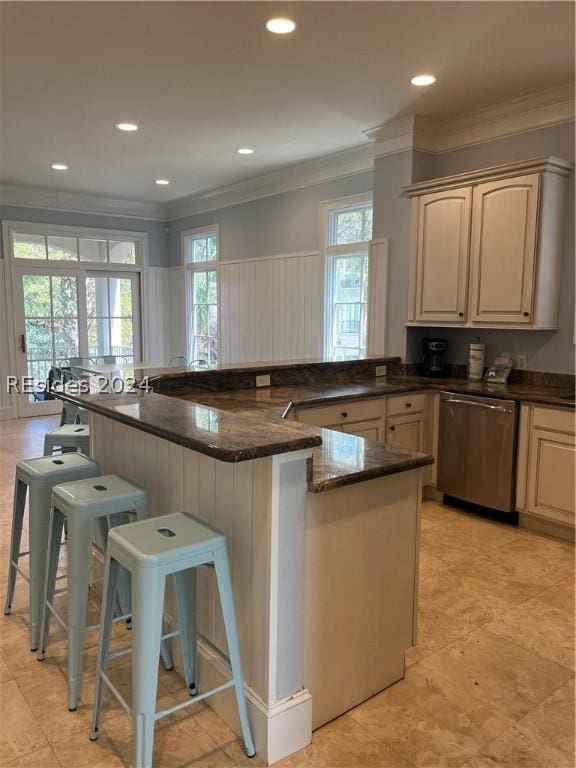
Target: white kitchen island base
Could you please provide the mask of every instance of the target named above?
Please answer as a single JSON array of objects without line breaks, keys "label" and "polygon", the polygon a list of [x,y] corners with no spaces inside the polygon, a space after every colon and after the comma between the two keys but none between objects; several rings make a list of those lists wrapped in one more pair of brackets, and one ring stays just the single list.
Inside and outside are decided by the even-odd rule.
[{"label": "white kitchen island base", "polygon": [[[232,463],[218,460],[103,415],[91,413],[91,450],[103,473],[117,473],[148,489],[153,516],[187,510],[219,528],[227,537],[249,716],[259,757],[271,764],[307,745],[315,728],[404,676],[404,651],[414,643],[421,484],[420,468],[368,480],[321,493],[308,493],[307,468],[310,449]],[[206,689],[229,677],[224,629],[212,572],[202,571],[199,580],[199,689]],[[231,690],[209,698],[208,703],[238,733],[236,710]],[[167,623],[173,622],[173,599],[169,588],[166,609]],[[177,670],[182,669],[177,642],[173,643]]]}]

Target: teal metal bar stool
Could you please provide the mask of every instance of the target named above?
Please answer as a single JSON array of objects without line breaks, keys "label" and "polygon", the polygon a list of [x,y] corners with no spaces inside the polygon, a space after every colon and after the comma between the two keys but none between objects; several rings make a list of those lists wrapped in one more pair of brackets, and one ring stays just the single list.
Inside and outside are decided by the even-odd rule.
[{"label": "teal metal bar stool", "polygon": [[[174,513],[114,528],[109,532],[96,677],[96,690],[91,740],[97,739],[105,684],[132,716],[135,743],[134,765],[140,768],[151,768],[152,763],[155,721],[226,689],[234,687],[245,749],[248,756],[254,756],[255,752],[247,712],[225,535],[197,518],[187,513]],[[229,651],[232,679],[214,689],[197,693],[196,653],[196,567],[213,566],[215,570]],[[171,708],[156,713],[157,675],[157,662],[162,634],[165,582],[167,576],[173,576],[180,630],[169,636],[180,635],[185,680],[192,698]],[[132,583],[132,629],[133,643],[132,674],[132,705],[131,709],[105,673],[108,660],[124,654],[126,650],[110,654],[108,650],[111,631],[114,597],[121,567],[129,571]]]},{"label": "teal metal bar stool", "polygon": [[[22,460],[17,462],[16,469],[9,569],[6,602],[4,613],[11,614],[17,572],[29,582],[30,606],[30,645],[32,651],[36,651],[39,643],[49,527],[49,523],[52,488],[56,485],[83,478],[95,477],[100,474],[99,465],[91,459],[78,453],[59,456]],[[29,549],[26,553],[20,550],[24,515],[27,493],[29,497]],[[29,578],[19,568],[19,558],[29,555]]]},{"label": "teal metal bar stool", "polygon": [[89,425],[79,424],[67,424],[60,426],[45,434],[44,443],[44,455],[49,456],[53,454],[55,449],[60,448],[63,453],[78,451],[88,456],[90,452],[90,430]]},{"label": "teal metal bar stool", "polygon": [[[48,641],[51,614],[67,630],[68,642],[68,710],[75,711],[81,693],[84,649],[86,632],[99,627],[86,625],[86,620],[91,571],[90,564],[95,531],[99,529],[105,555],[109,526],[125,523],[127,515],[135,516],[138,521],[148,517],[148,496],[147,491],[116,475],[106,475],[59,485],[53,488],[48,545],[48,560],[44,589],[43,610],[38,659],[44,660]],[[67,551],[67,588],[57,592],[67,592],[68,604],[67,623],[56,611],[53,605],[56,587],[58,565],[63,527],[66,522],[68,528]],[[124,571],[118,591],[121,616],[115,620],[128,619],[130,611],[130,596],[127,575]],[[165,643],[162,650],[165,665],[169,669],[174,668],[168,647]]]}]

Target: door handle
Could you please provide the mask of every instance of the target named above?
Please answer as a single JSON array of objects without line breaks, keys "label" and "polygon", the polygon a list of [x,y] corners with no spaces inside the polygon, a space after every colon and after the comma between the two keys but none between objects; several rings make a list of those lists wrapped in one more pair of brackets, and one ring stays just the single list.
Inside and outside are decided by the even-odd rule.
[{"label": "door handle", "polygon": [[460,404],[473,407],[494,410],[500,412],[509,413],[513,413],[508,409],[501,406],[497,406],[489,404],[473,402],[464,400],[456,399],[451,399],[442,401],[449,404]]},{"label": "door handle", "polygon": [[21,351],[24,353],[26,353],[26,338],[25,334],[21,334],[20,341]]}]

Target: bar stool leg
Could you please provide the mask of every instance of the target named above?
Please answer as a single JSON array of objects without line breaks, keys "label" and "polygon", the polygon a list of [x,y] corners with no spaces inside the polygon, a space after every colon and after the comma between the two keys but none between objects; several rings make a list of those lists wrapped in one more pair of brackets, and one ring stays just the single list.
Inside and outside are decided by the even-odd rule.
[{"label": "bar stool leg", "polygon": [[41,661],[45,659],[45,650],[48,642],[51,614],[47,605],[48,601],[51,605],[54,599],[61,544],[62,532],[64,519],[62,514],[52,506],[50,516],[50,529],[48,543],[48,553],[46,573],[44,584],[43,608],[39,643],[38,660]]},{"label": "bar stool leg", "polygon": [[102,709],[104,690],[104,684],[101,673],[106,671],[109,645],[112,628],[117,589],[118,577],[120,565],[107,554],[105,567],[104,586],[101,610],[99,643],[96,669],[95,694],[93,717],[90,739],[95,740],[98,736],[98,732]]},{"label": "bar stool leg", "polygon": [[138,573],[138,578],[133,580],[133,653],[132,676],[132,711],[135,749],[134,764],[139,768],[151,768],[152,764],[157,686],[158,682],[157,667],[160,652],[165,585],[165,577],[153,568],[141,568]]},{"label": "bar stool leg", "polygon": [[195,567],[186,570],[178,572],[173,575],[178,618],[181,636],[181,650],[184,669],[185,680],[191,696],[197,693],[196,681],[197,609],[197,575]]},{"label": "bar stool leg", "polygon": [[223,616],[232,671],[238,711],[246,753],[250,757],[255,756],[255,749],[251,733],[247,712],[241,665],[241,660],[237,633],[232,589],[227,552],[224,548],[214,552],[214,562]]},{"label": "bar stool leg", "polygon": [[32,486],[29,490],[29,538],[30,590],[30,645],[32,651],[37,651],[39,644],[40,629],[42,614],[42,602],[44,595],[44,580],[46,572],[47,548],[47,543],[49,531],[49,513],[51,498],[51,489],[43,486],[37,487]]},{"label": "bar stool leg", "polygon": [[21,545],[21,540],[27,488],[26,484],[17,478],[15,482],[14,493],[13,516],[11,536],[10,557],[6,601],[4,612],[8,616],[11,612],[17,573],[17,567]]},{"label": "bar stool leg", "polygon": [[86,620],[90,578],[90,556],[92,548],[93,532],[93,524],[74,515],[69,518],[68,575],[68,705],[70,711],[75,711],[81,693],[82,685],[83,658],[85,641]]}]

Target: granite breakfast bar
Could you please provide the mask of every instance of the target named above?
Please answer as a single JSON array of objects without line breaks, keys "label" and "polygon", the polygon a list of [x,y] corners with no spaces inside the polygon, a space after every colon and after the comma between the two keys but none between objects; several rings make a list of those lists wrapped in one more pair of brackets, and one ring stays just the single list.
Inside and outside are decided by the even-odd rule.
[{"label": "granite breakfast bar", "polygon": [[[404,673],[404,651],[415,643],[421,470],[433,461],[429,455],[393,450],[358,437],[282,419],[279,409],[235,407],[231,396],[228,409],[194,402],[194,395],[176,396],[138,391],[130,394],[62,395],[90,411],[92,453],[104,473],[118,473],[149,489],[153,515],[185,510],[212,523],[227,535],[247,698],[258,755],[270,764],[310,743],[312,730],[401,678]],[[199,578],[199,689],[215,685],[228,678],[223,624],[211,572],[205,571]],[[210,705],[237,731],[235,707],[228,690],[210,700]],[[171,622],[172,602],[168,597],[166,618]]]}]

